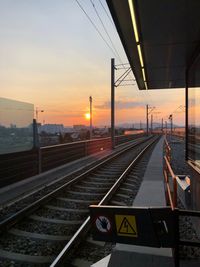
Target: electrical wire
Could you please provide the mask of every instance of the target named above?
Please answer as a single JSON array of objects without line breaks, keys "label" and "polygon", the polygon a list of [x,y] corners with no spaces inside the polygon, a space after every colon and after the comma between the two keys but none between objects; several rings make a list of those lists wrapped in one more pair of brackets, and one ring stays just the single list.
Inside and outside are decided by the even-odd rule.
[{"label": "electrical wire", "polygon": [[120,56],[110,36],[103,22],[103,21],[100,16],[94,3],[92,0],[90,0],[90,1],[97,16],[100,21],[103,28],[108,38],[109,39],[113,49],[115,52],[120,62],[123,64]]},{"label": "electrical wire", "polygon": [[100,3],[107,16],[111,23],[114,27],[116,29],[113,21],[109,15],[106,9],[102,3],[101,0],[99,0]]},{"label": "electrical wire", "polygon": [[92,20],[85,10],[82,6],[78,0],[75,0],[77,3],[79,7],[84,13],[97,32],[105,43],[115,56],[116,56],[116,54],[114,50],[113,49],[106,40],[101,33],[96,25]]},{"label": "electrical wire", "polygon": [[[114,49],[116,52],[118,56],[119,61],[123,64],[121,64],[119,64],[123,66],[124,70],[126,70],[126,69],[125,65],[126,65],[128,64],[124,64],[123,63],[119,54],[115,48],[115,47],[109,35],[103,22],[99,15],[99,14],[96,15],[99,17],[99,21],[100,20],[103,27],[109,39],[112,44]],[[113,21],[109,15],[106,9],[102,3],[101,0],[99,0],[99,2],[101,5],[104,11],[109,19],[115,30],[116,30],[116,28]],[[92,0],[89,1],[92,3],[94,9],[96,9],[95,5],[94,4]],[[94,11],[97,13],[98,13],[97,10]],[[133,81],[135,81],[134,78]]]},{"label": "electrical wire", "polygon": [[[91,0],[90,1],[103,27],[113,47],[113,48],[111,47],[103,36],[102,34],[96,25],[92,20],[80,3],[78,0],[74,0],[76,1],[78,5],[87,17],[95,29],[98,33],[109,48],[115,56],[115,57],[119,59],[119,60],[122,64],[123,65],[121,58],[114,45],[107,30],[94,4]],[[124,68],[125,69],[126,69],[125,65]],[[133,80],[134,82],[134,79]]]}]

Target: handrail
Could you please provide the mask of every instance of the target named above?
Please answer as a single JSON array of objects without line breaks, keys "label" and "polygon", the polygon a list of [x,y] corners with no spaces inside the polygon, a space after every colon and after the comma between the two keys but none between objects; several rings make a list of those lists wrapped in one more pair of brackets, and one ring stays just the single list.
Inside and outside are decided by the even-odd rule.
[{"label": "handrail", "polygon": [[171,161],[171,148],[167,140],[166,134],[165,136],[165,140],[164,138],[165,143],[164,141],[165,147],[166,155],[169,162]]},{"label": "handrail", "polygon": [[[111,137],[105,137],[101,138],[98,138],[86,140],[77,141],[73,142],[66,143],[53,145],[45,146],[43,146],[39,149],[44,150],[58,147],[71,146],[69,145],[79,144],[92,143],[98,141],[112,140],[111,139]],[[116,139],[132,137],[139,136],[141,135],[142,137],[144,134],[145,133],[140,133],[138,134],[122,135],[116,135],[115,138]]]},{"label": "handrail", "polygon": [[84,140],[73,142],[66,143],[53,145],[48,146],[44,146],[40,148],[42,150],[54,148],[59,147],[65,147],[76,144],[82,144],[89,143],[97,141],[102,141],[109,140],[112,138],[108,137],[104,137],[106,138],[99,138],[88,140]]},{"label": "handrail", "polygon": [[[164,156],[164,163],[165,161],[164,169],[163,174],[164,172],[165,181],[164,179],[167,189],[167,196],[170,203],[170,205],[173,211],[177,206],[177,177],[174,173],[168,160],[166,156]],[[173,195],[172,195],[170,187],[170,177],[171,177],[173,184]]]},{"label": "handrail", "polygon": [[[165,135],[165,149],[164,164],[163,173],[164,177],[164,181],[167,191],[166,198],[167,196],[167,203],[169,203],[173,211],[177,206],[177,177],[174,173],[170,164],[171,158],[171,149]],[[173,187],[173,192],[171,192],[170,183],[170,178],[172,179]]]}]

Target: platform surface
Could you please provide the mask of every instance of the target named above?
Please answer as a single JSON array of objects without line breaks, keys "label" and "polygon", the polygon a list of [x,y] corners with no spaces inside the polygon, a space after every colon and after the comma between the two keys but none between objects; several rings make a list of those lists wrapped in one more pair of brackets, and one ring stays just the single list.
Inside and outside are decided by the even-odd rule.
[{"label": "platform surface", "polygon": [[[172,250],[168,248],[158,248],[139,246],[131,245],[117,244],[111,255],[108,267],[170,267],[174,266],[172,255]],[[133,206],[142,207],[154,207],[158,206],[158,207],[166,205],[165,198],[164,186],[163,177],[163,150],[164,138],[162,137],[156,145],[153,151],[145,172],[141,186],[137,195],[133,203]]]},{"label": "platform surface", "polygon": [[133,203],[133,206],[164,206],[166,205],[164,188],[163,167],[163,151],[164,137],[162,137],[155,147],[152,153],[151,157],[149,161],[144,175],[142,184],[141,185],[138,193]]}]

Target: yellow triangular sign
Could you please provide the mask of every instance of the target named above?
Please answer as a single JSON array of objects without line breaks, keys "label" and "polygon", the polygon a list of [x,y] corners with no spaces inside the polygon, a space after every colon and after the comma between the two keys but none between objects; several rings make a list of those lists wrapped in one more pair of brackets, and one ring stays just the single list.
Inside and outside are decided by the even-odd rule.
[{"label": "yellow triangular sign", "polygon": [[117,235],[121,236],[125,236],[136,237],[138,236],[136,224],[136,221],[135,216],[125,215],[115,215],[116,228],[117,230]]}]

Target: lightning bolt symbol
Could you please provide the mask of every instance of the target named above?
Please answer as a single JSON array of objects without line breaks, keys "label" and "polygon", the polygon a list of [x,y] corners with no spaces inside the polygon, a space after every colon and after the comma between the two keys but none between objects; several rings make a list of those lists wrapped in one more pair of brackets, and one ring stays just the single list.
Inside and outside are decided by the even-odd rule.
[{"label": "lightning bolt symbol", "polygon": [[126,228],[126,232],[128,233],[128,229],[129,225],[128,225],[127,221],[124,221],[124,228]]}]

